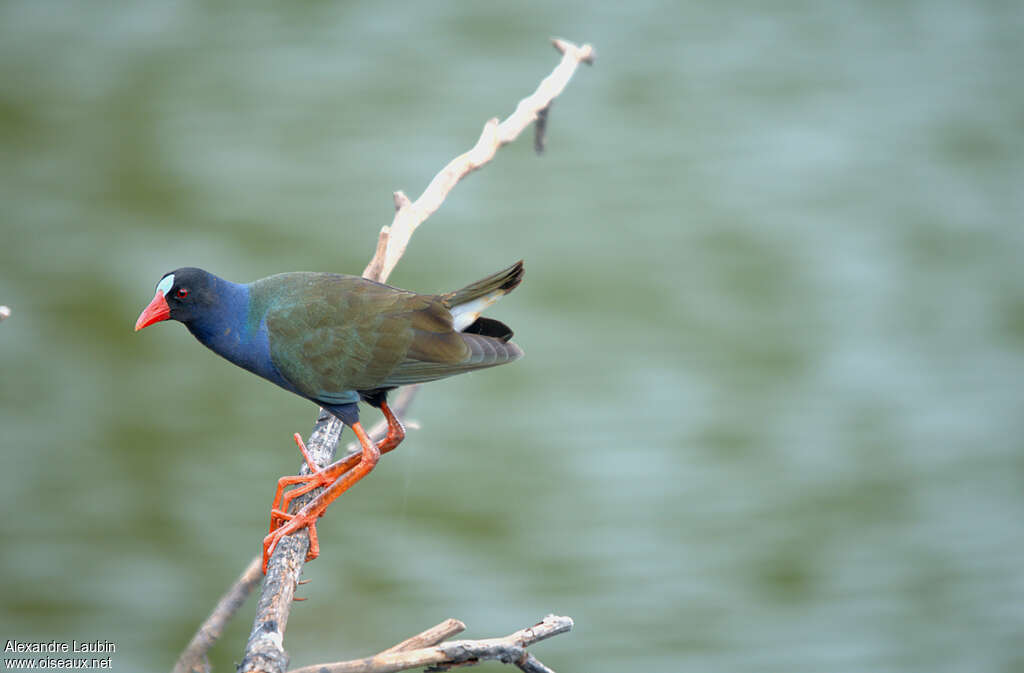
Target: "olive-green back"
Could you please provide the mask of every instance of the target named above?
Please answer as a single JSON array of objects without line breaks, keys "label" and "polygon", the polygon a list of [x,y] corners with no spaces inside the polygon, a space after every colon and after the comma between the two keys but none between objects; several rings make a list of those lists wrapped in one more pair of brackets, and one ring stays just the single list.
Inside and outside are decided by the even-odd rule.
[{"label": "olive-green back", "polygon": [[272,362],[286,380],[305,396],[329,403],[343,398],[345,393],[427,381],[494,364],[473,357],[472,340],[453,330],[451,315],[443,298],[435,295],[422,295],[373,282],[356,276],[302,272],[277,275],[257,281],[250,286],[252,316],[265,316]]}]

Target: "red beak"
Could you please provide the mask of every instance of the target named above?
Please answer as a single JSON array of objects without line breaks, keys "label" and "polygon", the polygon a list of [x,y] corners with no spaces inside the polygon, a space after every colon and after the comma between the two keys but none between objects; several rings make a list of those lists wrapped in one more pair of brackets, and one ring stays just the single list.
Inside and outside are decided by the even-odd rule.
[{"label": "red beak", "polygon": [[135,332],[154,323],[166,320],[170,317],[170,309],[162,292],[157,291],[153,299],[140,315],[135,326]]}]

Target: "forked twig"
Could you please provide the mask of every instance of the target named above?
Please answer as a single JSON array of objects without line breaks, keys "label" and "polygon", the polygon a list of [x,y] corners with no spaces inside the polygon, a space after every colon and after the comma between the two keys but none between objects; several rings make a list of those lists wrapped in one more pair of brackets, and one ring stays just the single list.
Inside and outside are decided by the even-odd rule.
[{"label": "forked twig", "polygon": [[[462,178],[490,161],[500,147],[515,140],[529,125],[543,115],[542,136],[547,110],[552,102],[565,88],[580,63],[592,63],[595,57],[593,48],[589,45],[577,46],[567,41],[555,38],[551,41],[563,55],[561,62],[540,84],[534,93],[520,101],[512,114],[503,121],[493,118],[487,121],[477,142],[470,150],[455,158],[436,175],[418,199],[410,203],[403,193],[396,193],[396,212],[392,224],[381,229],[380,240],[387,242],[378,245],[377,252],[364,271],[363,276],[384,282],[403,254],[415,229],[440,207],[447,195]],[[400,204],[399,195],[405,200]]]},{"label": "forked twig", "polygon": [[542,640],[571,630],[574,622],[568,617],[549,615],[537,624],[500,638],[450,641],[427,647],[397,651],[393,648],[364,659],[320,664],[293,669],[288,673],[389,673],[427,666],[429,671],[442,671],[454,666],[470,665],[489,660],[515,665],[523,670],[537,673],[550,670],[526,651],[528,647]]},{"label": "forked twig", "polygon": [[[519,102],[514,112],[503,121],[488,120],[474,148],[454,159],[436,175],[415,203],[400,191],[394,193],[395,214],[392,224],[381,229],[374,255],[362,276],[384,283],[404,253],[414,230],[439,208],[448,194],[461,179],[490,161],[500,147],[516,139],[534,120],[539,121],[534,146],[542,148],[550,103],[563,91],[580,63],[592,63],[595,52],[589,44],[581,47],[557,38],[552,43],[564,55],[551,74],[542,81],[535,92]],[[306,528],[280,539],[270,559],[254,623],[238,672],[284,673],[289,658],[283,647],[284,633],[309,544]],[[426,665],[445,667],[493,658],[515,664],[524,671],[545,671],[549,670],[525,651],[526,645],[571,629],[572,619],[550,616],[537,625],[498,639],[437,643],[451,635],[443,628],[434,634],[431,629],[369,659],[383,657],[394,665],[400,661],[422,661],[398,668],[306,668],[297,671],[396,671]],[[206,654],[226,622],[256,584],[244,573],[210,616],[180,658],[174,672],[209,670],[189,667],[206,663]],[[339,419],[322,410],[306,445],[316,464],[326,466],[334,460],[343,425]],[[402,417],[418,387],[411,386],[397,394],[391,408]],[[319,494],[319,488],[293,500],[292,511],[299,509]],[[384,429],[378,425],[369,432],[376,442],[383,435]],[[303,463],[299,473],[308,474],[308,467]],[[324,666],[346,665],[354,662],[341,662]]]}]

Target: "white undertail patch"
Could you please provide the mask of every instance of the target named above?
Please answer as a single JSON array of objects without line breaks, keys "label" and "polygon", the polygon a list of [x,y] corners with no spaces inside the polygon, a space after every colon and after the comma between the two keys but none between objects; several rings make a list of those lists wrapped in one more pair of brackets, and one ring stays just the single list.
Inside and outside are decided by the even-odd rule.
[{"label": "white undertail patch", "polygon": [[498,290],[473,300],[458,305],[452,308],[451,312],[453,319],[453,326],[455,330],[461,332],[474,323],[484,310],[493,304],[506,293],[502,290]]}]

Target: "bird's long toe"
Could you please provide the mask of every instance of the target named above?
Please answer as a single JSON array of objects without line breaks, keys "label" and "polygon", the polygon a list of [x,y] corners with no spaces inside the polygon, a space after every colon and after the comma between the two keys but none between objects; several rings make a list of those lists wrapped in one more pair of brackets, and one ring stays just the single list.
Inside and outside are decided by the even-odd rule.
[{"label": "bird's long toe", "polygon": [[268,562],[281,539],[295,533],[304,528],[308,528],[309,542],[309,547],[307,552],[306,561],[311,561],[319,556],[319,549],[318,538],[315,523],[318,516],[306,513],[302,513],[293,515],[286,512],[277,511],[273,514],[282,520],[282,524],[268,534],[263,541],[263,571],[266,575]]}]

